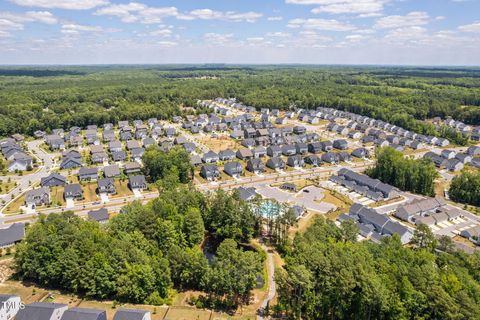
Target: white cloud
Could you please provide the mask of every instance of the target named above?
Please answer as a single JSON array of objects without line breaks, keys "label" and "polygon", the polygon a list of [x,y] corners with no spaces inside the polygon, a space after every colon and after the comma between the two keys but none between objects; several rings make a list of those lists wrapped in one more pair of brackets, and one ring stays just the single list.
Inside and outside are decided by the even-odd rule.
[{"label": "white cloud", "polygon": [[286,0],[286,3],[290,4],[305,5],[318,5],[318,7],[313,9],[311,13],[320,14],[318,13],[341,14],[378,14],[383,11],[385,4],[390,0]]},{"label": "white cloud", "polygon": [[268,37],[283,38],[290,37],[291,35],[290,33],[282,32],[268,32],[270,33],[266,33],[267,38]]},{"label": "white cloud", "polygon": [[209,9],[197,9],[189,12],[189,13],[181,15],[177,18],[184,20],[193,20],[197,19],[204,20],[220,20],[238,22],[245,21],[253,23],[263,16],[263,14],[254,12],[248,12],[242,13],[231,11],[225,12],[217,11]]},{"label": "white cloud", "polygon": [[340,22],[336,20],[320,19],[316,19],[310,18],[312,19],[294,19],[289,21],[288,27],[293,28],[299,28],[301,27],[307,29],[319,30],[332,31],[349,31],[354,30],[357,28],[350,24]]},{"label": "white cloud", "polygon": [[165,28],[164,29],[160,29],[153,31],[149,33],[151,36],[168,37],[170,37],[172,34],[173,33],[171,29]]},{"label": "white cloud", "polygon": [[283,17],[279,16],[271,16],[273,17],[268,17],[267,20],[270,21],[282,21],[283,19]]},{"label": "white cloud", "polygon": [[0,37],[6,37],[11,36],[11,31],[15,31],[24,30],[24,23],[35,23],[52,24],[56,24],[58,21],[54,15],[47,11],[30,11],[25,13],[21,14],[6,12],[0,12]]},{"label": "white cloud", "polygon": [[474,22],[474,23],[466,25],[459,26],[458,29],[461,31],[465,32],[480,33],[480,22]]},{"label": "white cloud", "polygon": [[177,42],[169,41],[159,41],[158,44],[163,47],[173,47],[178,45],[178,43]]},{"label": "white cloud", "polygon": [[120,4],[112,5],[98,9],[95,13],[95,15],[104,15],[115,16],[119,18],[126,23],[133,23],[154,24],[161,23],[163,18],[177,16],[178,12],[177,8],[173,7],[149,7],[141,3],[131,2],[127,4]]},{"label": "white cloud", "polygon": [[105,5],[109,3],[107,0],[8,0],[14,3],[21,6],[33,7],[50,8],[54,8],[74,10],[84,10],[91,9],[95,7]]},{"label": "white cloud", "polygon": [[209,45],[224,45],[232,41],[234,36],[232,33],[225,34],[213,33],[207,33],[203,35],[203,40],[208,43],[206,44]]},{"label": "white cloud", "polygon": [[63,34],[70,35],[76,35],[81,33],[90,32],[94,32],[99,33],[97,32],[102,32],[105,30],[101,27],[97,26],[90,26],[75,24],[64,24],[66,25],[62,25],[61,31]]},{"label": "white cloud", "polygon": [[405,27],[414,26],[426,25],[429,21],[429,15],[425,12],[421,12],[415,11],[417,12],[411,12],[404,16],[396,15],[387,16],[379,19],[375,22],[374,28],[379,29],[389,29]]}]

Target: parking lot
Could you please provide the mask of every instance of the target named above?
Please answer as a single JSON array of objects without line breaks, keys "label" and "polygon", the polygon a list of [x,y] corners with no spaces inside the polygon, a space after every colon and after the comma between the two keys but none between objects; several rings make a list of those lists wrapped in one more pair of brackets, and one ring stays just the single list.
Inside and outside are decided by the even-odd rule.
[{"label": "parking lot", "polygon": [[313,211],[324,214],[331,210],[335,210],[336,208],[333,204],[322,202],[323,194],[325,190],[321,188],[313,186],[309,186],[297,192],[291,192],[282,190],[277,187],[272,187],[267,184],[266,185],[258,186],[256,189],[257,192],[265,198],[269,198],[274,199],[281,203],[287,203],[291,205],[296,205],[301,206],[310,211]]}]

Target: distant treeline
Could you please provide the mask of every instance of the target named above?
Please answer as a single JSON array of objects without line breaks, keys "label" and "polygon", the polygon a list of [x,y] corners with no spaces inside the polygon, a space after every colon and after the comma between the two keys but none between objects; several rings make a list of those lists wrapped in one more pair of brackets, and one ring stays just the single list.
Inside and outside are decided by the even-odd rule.
[{"label": "distant treeline", "polygon": [[19,67],[0,68],[0,106],[0,135],[5,136],[16,132],[30,134],[37,130],[49,130],[57,127],[82,126],[116,121],[122,119],[145,119],[151,117],[165,119],[183,112],[183,107],[195,106],[197,99],[211,99],[217,97],[235,97],[247,104],[257,107],[290,109],[294,107],[311,108],[322,106],[351,111],[386,121],[423,134],[434,134],[448,138],[454,142],[464,144],[464,137],[451,130],[437,130],[433,125],[418,121],[438,116],[443,118],[450,116],[470,124],[480,124],[480,69],[441,69],[369,67],[301,66],[253,66],[207,65],[201,66],[187,65],[151,66]]}]

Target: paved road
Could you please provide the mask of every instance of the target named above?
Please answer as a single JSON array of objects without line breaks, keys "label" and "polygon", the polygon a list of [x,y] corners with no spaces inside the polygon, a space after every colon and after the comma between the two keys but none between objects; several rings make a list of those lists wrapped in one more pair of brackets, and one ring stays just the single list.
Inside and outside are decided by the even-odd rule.
[{"label": "paved road", "polygon": [[267,254],[267,263],[268,285],[268,289],[267,294],[262,302],[258,311],[257,319],[264,320],[263,312],[275,296],[276,294],[276,285],[274,275],[275,269],[272,252],[262,243],[262,247]]},{"label": "paved road", "polygon": [[32,188],[32,185],[38,184],[42,178],[48,176],[52,168],[55,164],[53,159],[61,154],[57,153],[48,153],[39,147],[43,142],[42,140],[35,140],[27,142],[28,148],[31,152],[37,159],[37,163],[40,165],[32,173],[21,176],[16,176],[15,181],[17,182],[17,186],[6,194],[0,196],[0,200],[4,200],[6,202],[5,206],[0,209],[0,213],[2,213],[4,209],[11,200],[12,202],[12,195],[14,199],[19,196],[27,190]]},{"label": "paved road", "polygon": [[82,216],[86,215],[89,211],[98,209],[103,208],[107,208],[109,212],[119,212],[121,208],[135,200],[139,200],[143,203],[146,203],[154,198],[158,197],[158,192],[153,192],[149,193],[143,193],[142,198],[138,198],[134,196],[123,197],[119,198],[111,198],[109,202],[105,204],[102,204],[98,202],[93,202],[82,204],[77,204],[72,208],[63,208],[59,207],[53,208],[38,209],[36,213],[28,213],[4,216],[0,218],[0,223],[11,223],[15,221],[20,219],[25,220],[35,220],[39,214],[46,214],[62,212],[67,211],[72,211],[76,214]]},{"label": "paved road", "polygon": [[246,177],[215,183],[210,183],[198,184],[197,187],[205,192],[220,189],[228,190],[242,186],[247,187],[265,184],[275,182],[290,181],[293,179],[304,179],[328,176],[334,174],[344,167],[348,167],[352,170],[357,171],[362,171],[371,165],[367,162],[363,162],[361,163],[356,163],[351,166],[340,166],[340,165],[328,167],[322,167],[282,172],[277,172],[270,174]]}]

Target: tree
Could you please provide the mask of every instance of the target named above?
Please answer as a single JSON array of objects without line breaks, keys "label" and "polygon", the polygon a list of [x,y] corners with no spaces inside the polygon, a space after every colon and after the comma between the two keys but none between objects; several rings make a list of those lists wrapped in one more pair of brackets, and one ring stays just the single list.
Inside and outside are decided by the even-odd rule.
[{"label": "tree", "polygon": [[251,290],[255,287],[256,283],[257,277],[261,275],[262,265],[261,261],[256,253],[251,251],[243,251],[237,247],[236,241],[230,239],[225,239],[219,246],[217,250],[217,254],[210,268],[205,275],[203,282],[203,286],[204,290],[216,299],[220,300],[224,299],[227,305],[232,306],[242,305],[248,303]]},{"label": "tree", "polygon": [[359,230],[358,226],[357,225],[354,220],[348,219],[341,222],[340,228],[343,241],[348,242],[346,241],[352,242],[356,242]]},{"label": "tree", "polygon": [[480,206],[480,172],[468,171],[464,170],[461,174],[453,178],[450,187],[449,191],[449,195],[452,200],[456,202],[464,203],[476,206]]},{"label": "tree", "polygon": [[256,219],[252,210],[247,203],[240,199],[236,193],[228,194],[221,190],[220,190],[210,198],[210,209],[205,217],[205,220],[207,228],[214,236],[221,240],[231,238],[240,241],[246,241],[254,234],[255,222]]},{"label": "tree", "polygon": [[419,224],[415,230],[412,238],[411,243],[419,248],[432,250],[436,248],[437,242],[435,236],[431,230],[427,225],[423,224]]},{"label": "tree", "polygon": [[117,280],[117,286],[118,290],[117,295],[121,301],[129,301],[135,303],[144,303],[147,298],[155,291],[155,275],[152,269],[149,265],[131,264],[127,264],[125,273],[121,275]]},{"label": "tree", "polygon": [[[190,163],[190,158],[188,153],[181,147],[176,147],[167,152],[162,151],[157,147],[152,146],[148,148],[142,158],[146,175],[149,176],[152,181],[156,181],[163,178],[167,177],[169,182],[176,183],[178,181],[182,183],[188,183],[192,178],[193,169]],[[178,173],[178,177],[174,177],[174,173]]]},{"label": "tree", "polygon": [[205,230],[203,219],[200,212],[198,208],[189,208],[185,214],[184,223],[184,232],[187,238],[187,242],[189,246],[192,246],[200,244],[204,238]]}]

